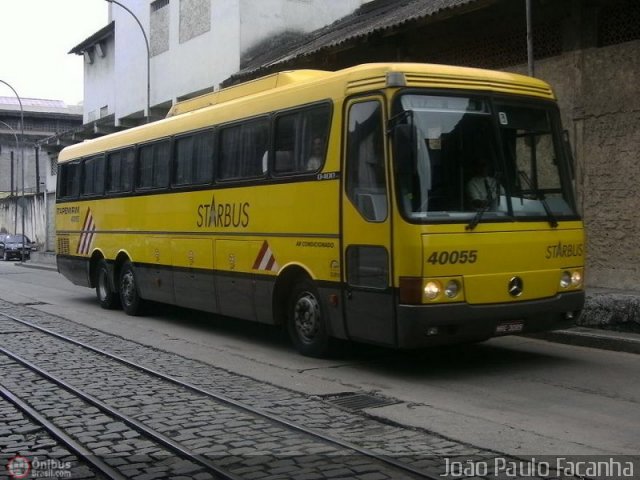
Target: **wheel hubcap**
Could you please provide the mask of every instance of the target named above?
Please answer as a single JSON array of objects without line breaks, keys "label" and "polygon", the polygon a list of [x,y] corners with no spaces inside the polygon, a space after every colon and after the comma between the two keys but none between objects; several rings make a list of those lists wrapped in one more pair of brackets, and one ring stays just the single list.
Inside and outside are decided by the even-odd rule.
[{"label": "wheel hubcap", "polygon": [[314,340],[318,333],[320,325],[320,310],[318,302],[314,295],[308,292],[304,292],[298,299],[294,307],[294,320],[297,333],[301,340],[308,343]]}]

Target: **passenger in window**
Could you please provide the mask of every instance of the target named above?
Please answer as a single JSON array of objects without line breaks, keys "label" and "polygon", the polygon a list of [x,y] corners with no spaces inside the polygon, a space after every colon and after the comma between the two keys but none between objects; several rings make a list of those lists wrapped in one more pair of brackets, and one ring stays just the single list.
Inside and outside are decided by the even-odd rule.
[{"label": "passenger in window", "polygon": [[500,194],[503,193],[502,189],[495,178],[489,174],[488,161],[482,157],[476,160],[472,167],[473,177],[466,183],[466,192],[472,208],[477,209],[482,209],[493,210],[497,209],[499,202]]},{"label": "passenger in window", "polygon": [[313,171],[318,170],[321,166],[323,162],[323,156],[324,142],[321,137],[315,137],[312,142],[311,149],[311,154],[307,162],[307,171]]}]

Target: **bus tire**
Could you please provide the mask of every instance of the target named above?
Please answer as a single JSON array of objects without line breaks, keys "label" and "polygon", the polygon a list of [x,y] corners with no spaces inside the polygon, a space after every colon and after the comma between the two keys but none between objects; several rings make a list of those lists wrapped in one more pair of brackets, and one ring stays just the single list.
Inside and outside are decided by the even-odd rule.
[{"label": "bus tire", "polygon": [[122,307],[126,314],[134,316],[142,315],[144,313],[145,301],[140,297],[135,274],[133,266],[131,262],[127,260],[122,266],[119,281],[119,294]]},{"label": "bus tire", "polygon": [[120,299],[119,292],[114,289],[109,270],[106,260],[102,259],[97,263],[96,278],[96,295],[101,307],[105,309],[117,309],[120,305]]},{"label": "bus tire", "polygon": [[313,357],[325,357],[330,351],[330,338],[327,326],[327,317],[325,313],[316,288],[312,281],[307,278],[295,284],[288,301],[287,312],[287,327],[289,335],[296,349],[303,355]]}]

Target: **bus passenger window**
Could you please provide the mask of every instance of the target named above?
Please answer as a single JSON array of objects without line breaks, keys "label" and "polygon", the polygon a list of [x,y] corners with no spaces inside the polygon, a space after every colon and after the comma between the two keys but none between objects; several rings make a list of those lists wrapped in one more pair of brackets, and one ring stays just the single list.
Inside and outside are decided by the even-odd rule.
[{"label": "bus passenger window", "polygon": [[203,184],[211,182],[213,167],[213,135],[211,131],[208,131],[176,139],[176,145],[173,184],[181,186],[182,185]]},{"label": "bus passenger window", "polygon": [[83,162],[83,182],[82,195],[87,196],[95,195],[104,193],[104,156],[100,155],[87,159]]},{"label": "bus passenger window", "polygon": [[381,105],[377,100],[353,104],[349,111],[349,127],[347,139],[346,186],[348,197],[364,218],[370,221],[384,221],[387,216],[387,203],[384,154],[382,112]]},{"label": "bus passenger window", "polygon": [[210,183],[212,181],[214,154],[214,139],[212,131],[205,131],[194,136],[193,153],[193,177],[192,182],[196,184]]},{"label": "bus passenger window", "polygon": [[58,196],[61,198],[72,198],[78,196],[80,189],[80,170],[81,164],[77,161],[75,162],[62,164],[60,168],[59,191]]},{"label": "bus passenger window", "polygon": [[327,143],[329,130],[330,116],[330,109],[329,105],[323,105],[309,110],[304,113],[302,120],[302,136],[303,162],[301,166],[304,170],[311,171],[317,171],[324,165],[327,149]]},{"label": "bus passenger window", "polygon": [[107,160],[106,189],[107,193],[113,193],[121,191],[121,173],[123,152],[113,152],[108,155]]},{"label": "bus passenger window", "polygon": [[133,168],[135,161],[135,151],[132,147],[127,149],[111,153],[107,156],[106,169],[106,193],[130,192],[132,185]]},{"label": "bus passenger window", "polygon": [[275,174],[294,174],[307,173],[319,170],[323,165],[325,160],[330,114],[330,106],[325,104],[282,115],[276,119],[275,130],[275,155],[273,169]]},{"label": "bus passenger window", "polygon": [[192,175],[193,163],[193,137],[190,136],[176,139],[176,144],[174,170],[174,185],[187,185],[191,183],[193,174]]},{"label": "bus passenger window", "polygon": [[263,157],[268,148],[268,139],[269,123],[266,118],[224,128],[220,132],[220,151],[218,176],[221,180],[234,179],[255,178],[263,175]]},{"label": "bus passenger window", "polygon": [[137,188],[146,189],[152,187],[153,173],[153,145],[148,145],[140,148],[137,177],[136,186]]},{"label": "bus passenger window", "polygon": [[156,188],[162,188],[168,186],[169,176],[170,154],[170,146],[171,144],[169,140],[158,142],[140,147],[140,153],[138,165],[137,188],[143,189]]},{"label": "bus passenger window", "polygon": [[293,173],[296,169],[294,163],[294,149],[296,141],[296,126],[298,122],[299,113],[282,116],[276,119],[275,134],[275,153],[273,169],[275,173],[280,174]]},{"label": "bus passenger window", "polygon": [[133,180],[135,160],[135,148],[131,148],[126,150],[122,151],[122,158],[120,166],[120,191],[125,192],[130,192],[133,186]]}]

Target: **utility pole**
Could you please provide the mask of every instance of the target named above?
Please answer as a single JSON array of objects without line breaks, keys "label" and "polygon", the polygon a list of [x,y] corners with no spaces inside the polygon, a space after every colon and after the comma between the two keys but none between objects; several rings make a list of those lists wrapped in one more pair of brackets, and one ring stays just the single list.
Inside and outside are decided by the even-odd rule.
[{"label": "utility pole", "polygon": [[526,14],[527,45],[528,72],[529,76],[535,76],[534,63],[533,42],[532,19],[532,7],[531,0],[525,0]]}]

